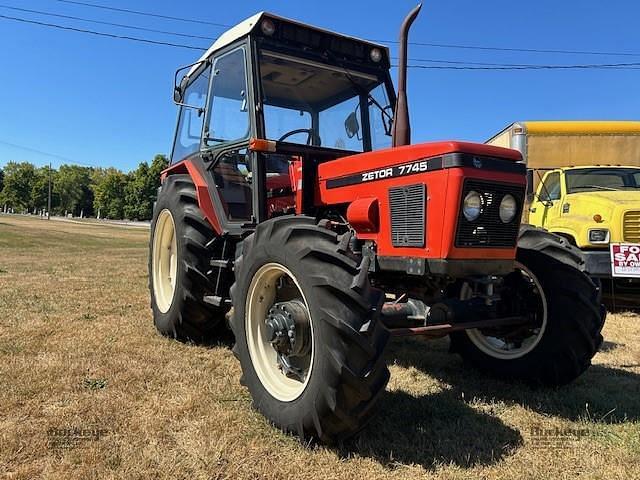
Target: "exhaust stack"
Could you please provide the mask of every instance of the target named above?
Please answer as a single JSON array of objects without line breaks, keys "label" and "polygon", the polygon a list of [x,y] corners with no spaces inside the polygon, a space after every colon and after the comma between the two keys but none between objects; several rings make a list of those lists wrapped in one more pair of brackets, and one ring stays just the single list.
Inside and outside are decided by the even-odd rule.
[{"label": "exhaust stack", "polygon": [[400,43],[398,73],[398,86],[396,106],[394,117],[392,133],[392,143],[393,147],[409,145],[411,141],[411,131],[406,91],[408,36],[409,30],[413,22],[421,10],[422,4],[420,3],[408,14],[402,24],[399,39]]}]

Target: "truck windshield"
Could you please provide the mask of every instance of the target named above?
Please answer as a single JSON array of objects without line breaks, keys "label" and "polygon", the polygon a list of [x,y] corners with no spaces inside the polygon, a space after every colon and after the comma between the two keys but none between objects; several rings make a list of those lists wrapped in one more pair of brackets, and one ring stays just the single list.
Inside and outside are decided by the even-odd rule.
[{"label": "truck windshield", "polygon": [[581,168],[577,169],[566,170],[566,174],[567,194],[589,191],[615,191],[640,189],[640,168]]},{"label": "truck windshield", "polygon": [[322,64],[269,51],[261,51],[260,70],[264,110],[264,119],[267,139],[360,152],[373,149],[388,148],[392,142],[389,133],[393,111],[387,95],[384,79],[336,66]]}]

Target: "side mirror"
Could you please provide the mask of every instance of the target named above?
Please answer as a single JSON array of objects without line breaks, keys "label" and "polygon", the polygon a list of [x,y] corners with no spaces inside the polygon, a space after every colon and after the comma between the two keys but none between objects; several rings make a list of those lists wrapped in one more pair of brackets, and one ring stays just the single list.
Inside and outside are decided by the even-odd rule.
[{"label": "side mirror", "polygon": [[387,136],[392,136],[393,118],[394,113],[392,108],[389,104],[382,110],[382,120],[384,128],[385,134]]},{"label": "side mirror", "polygon": [[174,89],[173,96],[174,102],[179,104],[184,102],[184,93],[186,89],[187,80],[187,76],[183,77],[179,85],[178,84],[174,85]]},{"label": "side mirror", "polygon": [[360,130],[360,126],[358,122],[356,113],[352,111],[345,120],[344,124],[346,133],[348,138],[352,138],[358,134]]},{"label": "side mirror", "polygon": [[526,194],[526,199],[527,203],[531,204],[532,203],[536,200],[536,197],[535,192],[529,191]]},{"label": "side mirror", "polygon": [[182,103],[183,101],[183,93],[179,86],[174,86],[173,99],[175,103]]}]

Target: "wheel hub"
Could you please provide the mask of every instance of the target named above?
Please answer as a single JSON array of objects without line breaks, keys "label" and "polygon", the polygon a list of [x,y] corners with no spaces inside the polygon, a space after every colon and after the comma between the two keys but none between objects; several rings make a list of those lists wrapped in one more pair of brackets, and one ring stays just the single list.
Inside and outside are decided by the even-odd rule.
[{"label": "wheel hub", "polygon": [[256,271],[250,283],[246,298],[245,333],[251,362],[260,381],[264,387],[273,397],[286,402],[295,400],[304,392],[312,373],[314,361],[313,319],[303,292],[295,276],[283,265],[273,262],[263,265]]},{"label": "wheel hub", "polygon": [[278,353],[279,357],[284,356],[303,356],[308,354],[309,346],[309,320],[306,308],[301,300],[292,300],[292,301],[277,303],[271,307],[265,320],[266,327],[265,332],[266,339]]}]

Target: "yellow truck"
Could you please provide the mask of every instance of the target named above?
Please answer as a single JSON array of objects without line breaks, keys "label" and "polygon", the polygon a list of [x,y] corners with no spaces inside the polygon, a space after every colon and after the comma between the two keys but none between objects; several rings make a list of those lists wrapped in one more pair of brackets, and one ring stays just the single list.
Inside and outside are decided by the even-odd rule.
[{"label": "yellow truck", "polygon": [[[640,278],[640,265],[637,255],[633,254],[640,246],[640,122],[628,121],[542,121],[513,123],[485,143],[520,150],[528,168],[528,216],[524,220],[564,237],[583,251],[587,271],[594,276],[606,278],[613,277]],[[620,253],[615,246],[613,258],[621,258],[620,262],[612,262],[610,244],[627,244]],[[640,280],[626,280],[622,285],[640,287]]]}]

